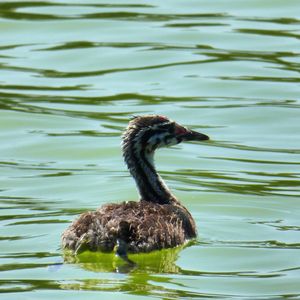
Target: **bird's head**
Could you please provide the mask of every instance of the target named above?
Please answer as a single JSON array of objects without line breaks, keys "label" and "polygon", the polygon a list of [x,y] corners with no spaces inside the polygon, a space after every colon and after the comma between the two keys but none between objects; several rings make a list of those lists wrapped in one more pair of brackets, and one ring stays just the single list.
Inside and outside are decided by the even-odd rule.
[{"label": "bird's head", "polygon": [[158,115],[145,115],[135,117],[130,121],[128,126],[123,136],[123,148],[126,148],[130,142],[131,145],[134,144],[143,150],[149,153],[154,152],[157,148],[167,147],[181,143],[183,141],[202,141],[210,139],[207,135],[191,130],[185,127],[180,125],[172,120],[164,116]]}]

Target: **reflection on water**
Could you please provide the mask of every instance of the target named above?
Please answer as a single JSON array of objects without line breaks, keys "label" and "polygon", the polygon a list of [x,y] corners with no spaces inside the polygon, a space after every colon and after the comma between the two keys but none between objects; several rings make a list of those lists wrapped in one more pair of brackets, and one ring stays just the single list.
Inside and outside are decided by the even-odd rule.
[{"label": "reflection on water", "polygon": [[[60,298],[95,299],[105,295],[107,299],[160,298],[238,298],[269,299],[299,297],[299,240],[300,236],[299,131],[299,3],[295,0],[266,2],[250,1],[154,1],[150,2],[130,0],[118,3],[100,3],[96,1],[1,1],[0,6],[1,37],[0,46],[0,144],[1,260],[0,291],[6,297],[40,299]],[[65,257],[60,249],[60,234],[77,215],[106,203],[137,199],[134,184],[123,164],[120,148],[120,136],[132,114],[162,113],[196,130],[204,129],[213,140],[203,145],[189,143],[157,153],[157,167],[175,193],[191,211],[197,223],[199,238],[189,247],[133,256],[138,266],[129,270],[112,254],[86,253],[79,258]]]},{"label": "reflection on water", "polygon": [[[67,263],[78,263],[84,269],[96,272],[108,272],[128,273],[137,270],[139,274],[140,272],[157,273],[179,273],[179,269],[175,263],[179,253],[185,247],[181,246],[173,249],[169,249],[145,254],[136,254],[130,255],[129,259],[135,263],[133,264],[128,264],[118,257],[113,253],[95,253],[87,251],[75,257],[73,254],[68,251],[64,251],[64,261]],[[193,243],[189,243],[190,247]]]}]

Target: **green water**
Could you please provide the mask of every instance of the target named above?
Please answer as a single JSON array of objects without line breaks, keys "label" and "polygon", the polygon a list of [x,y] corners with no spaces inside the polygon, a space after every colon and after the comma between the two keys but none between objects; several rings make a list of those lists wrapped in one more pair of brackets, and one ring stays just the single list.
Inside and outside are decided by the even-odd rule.
[{"label": "green water", "polygon": [[[140,0],[108,1],[96,0],[4,1],[0,2],[0,190],[1,212],[0,243],[0,299],[212,299],[300,299],[300,141],[299,137],[300,61],[300,4],[299,0],[234,1],[216,0],[152,1]],[[120,149],[120,134],[133,114],[162,113],[185,125],[208,134],[213,140],[204,144],[189,143],[159,151],[156,157],[157,167],[173,191],[190,210],[196,220],[199,238],[186,248],[132,256],[139,266],[130,270],[111,254],[85,254],[76,261],[63,255],[60,246],[60,234],[79,213],[93,209],[105,203],[138,199],[135,187],[122,161]]]}]

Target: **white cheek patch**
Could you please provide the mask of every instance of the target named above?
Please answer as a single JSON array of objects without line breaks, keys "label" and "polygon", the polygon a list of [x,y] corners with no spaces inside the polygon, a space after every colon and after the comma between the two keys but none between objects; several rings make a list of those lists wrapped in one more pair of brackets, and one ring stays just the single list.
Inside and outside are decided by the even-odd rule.
[{"label": "white cheek patch", "polygon": [[166,146],[170,146],[178,144],[178,140],[175,138],[173,137],[169,139],[168,138]]},{"label": "white cheek patch", "polygon": [[178,144],[178,140],[174,137],[170,136],[171,135],[167,132],[163,133],[157,134],[148,139],[148,144],[150,147],[151,148],[155,147],[156,148],[166,147]]},{"label": "white cheek patch", "polygon": [[167,133],[159,133],[161,134],[156,134],[149,138],[148,141],[149,146],[158,145],[160,146],[161,142],[162,144],[165,137],[166,137]]}]

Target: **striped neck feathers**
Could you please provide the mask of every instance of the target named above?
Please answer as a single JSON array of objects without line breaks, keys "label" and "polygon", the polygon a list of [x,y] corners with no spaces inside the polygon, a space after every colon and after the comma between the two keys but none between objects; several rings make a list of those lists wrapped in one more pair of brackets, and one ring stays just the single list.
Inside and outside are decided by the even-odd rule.
[{"label": "striped neck feathers", "polygon": [[[150,128],[144,128],[134,132],[128,132],[124,134],[122,147],[124,159],[131,174],[135,180],[141,199],[147,201],[155,203],[164,204],[178,203],[178,201],[174,195],[170,191],[159,174],[156,171],[154,163],[154,150],[159,147],[159,140]],[[147,140],[152,140],[152,143],[146,143]],[[158,141],[155,143],[155,138]]]}]

